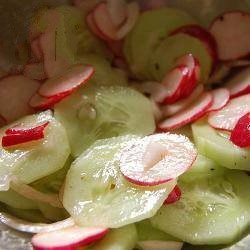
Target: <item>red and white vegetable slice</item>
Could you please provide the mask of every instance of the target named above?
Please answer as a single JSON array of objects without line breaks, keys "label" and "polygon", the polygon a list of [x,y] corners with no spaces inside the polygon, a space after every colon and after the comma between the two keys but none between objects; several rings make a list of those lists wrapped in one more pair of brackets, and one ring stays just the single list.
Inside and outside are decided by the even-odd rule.
[{"label": "red and white vegetable slice", "polygon": [[47,77],[45,73],[44,68],[44,67],[43,63],[33,63],[25,65],[23,74],[29,78],[35,80],[40,80],[38,81],[45,80]]},{"label": "red and white vegetable slice", "polygon": [[180,188],[176,185],[174,189],[172,191],[168,196],[166,200],[164,201],[164,205],[172,204],[178,201],[179,199],[180,201],[181,195],[182,194]]},{"label": "red and white vegetable slice", "polygon": [[108,230],[103,228],[87,228],[75,226],[63,229],[47,233],[41,233],[37,234],[32,238],[31,242],[35,250],[48,250],[46,249],[55,250],[64,250],[75,249],[91,244],[105,236]]},{"label": "red and white vegetable slice", "polygon": [[250,112],[250,94],[248,94],[233,99],[222,109],[218,111],[209,114],[208,121],[208,122],[213,128],[222,130],[231,131],[232,131],[240,118],[249,112]]},{"label": "red and white vegetable slice", "polygon": [[185,172],[193,163],[197,155],[197,153],[193,145],[189,140],[189,139],[183,136],[174,134],[163,133],[161,134],[157,134],[145,137],[140,140],[134,142],[123,150],[119,159],[120,163],[120,170],[123,175],[128,181],[137,185],[146,186],[153,186],[168,182],[169,181],[176,178]]},{"label": "red and white vegetable slice", "polygon": [[31,50],[37,60],[41,61],[43,59],[43,55],[42,50],[40,44],[40,39],[39,37],[31,41]]},{"label": "red and white vegetable slice", "polygon": [[248,113],[241,117],[238,121],[231,134],[230,140],[236,145],[243,148],[248,147],[250,147],[250,112],[248,112]]},{"label": "red and white vegetable slice", "polygon": [[116,36],[118,40],[120,40],[126,36],[134,26],[138,18],[140,13],[139,6],[136,2],[132,2],[127,5],[127,18],[125,22],[118,30]]},{"label": "red and white vegetable slice", "polygon": [[165,241],[153,240],[149,240],[147,241],[139,241],[137,244],[144,250],[181,250],[183,246],[183,244],[182,242],[172,241]]},{"label": "red and white vegetable slice", "polygon": [[204,89],[203,85],[199,84],[191,94],[190,96],[184,99],[180,100],[177,102],[173,104],[161,106],[161,110],[165,118],[166,117],[167,117],[175,114],[186,108],[199,97],[202,93]]},{"label": "red and white vegetable slice", "polygon": [[109,13],[111,19],[114,25],[118,26],[122,24],[125,20],[127,16],[127,8],[126,1],[124,0],[107,0],[107,9]]},{"label": "red and white vegetable slice", "polygon": [[208,110],[208,112],[212,111],[216,111],[221,109],[226,106],[226,105],[229,101],[230,97],[230,92],[225,88],[219,88],[212,91],[211,92],[211,93],[213,97],[213,101],[212,105]]},{"label": "red and white vegetable slice", "polygon": [[40,95],[49,98],[57,96],[62,96],[64,97],[69,95],[74,91],[87,82],[91,77],[94,73],[94,68],[91,66],[87,66],[79,64],[80,65],[75,65],[59,76],[48,80],[42,85],[38,92]]},{"label": "red and white vegetable slice", "polygon": [[74,226],[75,224],[73,219],[69,218],[64,220],[49,224],[41,223],[34,223],[23,220],[3,212],[1,212],[0,215],[0,222],[6,225],[11,228],[21,232],[30,233],[34,234],[37,233],[51,232]]},{"label": "red and white vegetable slice", "polygon": [[96,26],[102,35],[104,37],[108,40],[118,40],[117,35],[117,28],[114,23],[113,23],[108,11],[107,6],[107,4],[102,2],[103,3],[98,4],[93,11],[93,19],[96,25]]},{"label": "red and white vegetable slice", "polygon": [[193,25],[189,25],[183,26],[177,29],[171,33],[172,35],[180,33],[184,33],[199,39],[204,44],[208,51],[214,62],[216,62],[218,57],[217,50],[217,45],[215,40],[211,33],[206,30],[200,26],[195,24]]},{"label": "red and white vegetable slice", "polygon": [[49,98],[43,97],[36,93],[30,100],[29,103],[30,107],[31,107],[36,110],[45,110],[53,108],[54,105],[59,102],[66,97],[62,96],[57,96]]},{"label": "red and white vegetable slice", "polygon": [[161,122],[158,126],[160,130],[165,131],[170,131],[179,128],[188,124],[195,121],[205,115],[207,111],[211,106],[213,101],[212,95],[209,93],[204,93],[204,94],[200,96],[198,100],[185,109],[171,117]]},{"label": "red and white vegetable slice", "polygon": [[250,54],[250,14],[245,12],[237,11],[233,12],[228,12],[221,15],[216,18],[213,22],[210,28],[210,32],[214,37],[217,43],[218,47],[218,53],[219,59],[224,60],[232,60],[245,57]]},{"label": "red and white vegetable slice", "polygon": [[11,76],[4,78],[0,81],[0,114],[8,121],[6,122],[11,122],[20,118],[26,115],[34,113],[28,103],[30,99],[36,92],[40,86],[39,82],[28,78],[22,75],[17,75],[15,76]]},{"label": "red and white vegetable slice", "polygon": [[166,74],[161,84],[162,84],[163,88],[157,88],[156,90],[152,95],[153,100],[154,100],[159,103],[169,104],[173,103],[177,101],[181,98],[182,91],[188,83],[189,77],[189,71],[188,67],[184,66],[180,66],[176,67]]},{"label": "red and white vegetable slice", "polygon": [[28,142],[40,140],[44,138],[44,131],[47,126],[48,126],[49,122],[48,122],[41,125],[36,126],[38,127],[28,128],[22,128],[14,127],[7,130],[6,131],[6,136],[5,134],[2,138],[2,147],[8,147],[17,145],[22,144]]},{"label": "red and white vegetable slice", "polygon": [[250,67],[248,67],[237,74],[233,77],[226,83],[225,87],[229,89],[231,97],[233,97],[233,98],[241,95],[248,94],[250,93]]}]

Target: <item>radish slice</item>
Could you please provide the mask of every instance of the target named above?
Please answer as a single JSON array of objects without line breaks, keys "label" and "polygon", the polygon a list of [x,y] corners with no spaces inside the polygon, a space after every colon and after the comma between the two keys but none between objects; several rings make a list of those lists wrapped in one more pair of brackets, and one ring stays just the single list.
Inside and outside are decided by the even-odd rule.
[{"label": "radish slice", "polygon": [[102,35],[103,36],[108,40],[119,40],[117,37],[117,29],[113,22],[112,21],[108,11],[106,3],[101,3],[97,5],[93,11],[93,18],[97,28]]},{"label": "radish slice", "polygon": [[203,85],[198,85],[195,89],[191,94],[190,96],[175,103],[174,104],[161,106],[161,110],[163,114],[164,117],[167,117],[175,114],[186,108],[199,97],[202,93],[204,89]]},{"label": "radish slice", "polygon": [[64,97],[69,95],[74,91],[87,82],[91,77],[94,73],[94,68],[91,66],[85,66],[80,64],[74,66],[68,70],[63,74],[55,78],[47,80],[41,87],[38,92],[40,95],[48,98],[58,96],[62,96]]},{"label": "radish slice", "polygon": [[209,93],[204,93],[198,100],[185,109],[173,116],[160,123],[158,127],[163,131],[169,131],[174,130],[195,121],[205,115],[207,111],[211,106],[213,101],[212,95]]},{"label": "radish slice", "polygon": [[107,0],[107,9],[109,13],[111,19],[114,25],[118,26],[122,24],[125,20],[127,15],[127,10],[126,1],[124,0]]},{"label": "radish slice", "polygon": [[228,90],[229,89],[231,97],[233,98],[241,95],[248,94],[250,93],[250,67],[245,69],[244,70],[237,74],[228,81],[225,86]]},{"label": "radish slice", "polygon": [[208,121],[208,122],[213,128],[218,129],[229,131],[232,131],[240,118],[249,112],[250,112],[250,94],[248,94],[233,99],[222,109],[218,111],[209,114]]},{"label": "radish slice", "polygon": [[250,14],[245,12],[236,11],[234,12],[228,12],[216,18],[213,22],[210,28],[210,32],[214,37],[217,43],[218,47],[218,51],[219,59],[224,60],[232,60],[244,57],[250,54]]},{"label": "radish slice", "polygon": [[6,119],[8,123],[18,119],[34,112],[28,104],[30,99],[38,89],[40,85],[39,81],[32,80],[22,75],[17,75],[15,76],[11,76],[4,78],[0,81],[0,114]]},{"label": "radish slice", "polygon": [[172,204],[178,201],[179,199],[180,201],[181,196],[181,192],[180,188],[176,185],[174,189],[172,191],[168,196],[166,200],[164,201],[164,205],[167,205]]},{"label": "radish slice", "polygon": [[43,63],[33,63],[25,65],[23,74],[29,78],[35,80],[45,80],[47,77],[44,70],[44,66]]},{"label": "radish slice", "polygon": [[183,246],[183,244],[182,242],[168,241],[163,241],[154,240],[150,241],[139,241],[137,244],[144,250],[181,250]]},{"label": "radish slice", "polygon": [[0,222],[6,225],[11,228],[21,232],[30,233],[34,234],[37,233],[51,232],[74,226],[75,224],[72,218],[69,218],[62,221],[57,221],[59,222],[49,224],[39,223],[34,223],[23,220],[3,212],[1,212],[0,215]]},{"label": "radish slice", "polygon": [[195,24],[193,25],[189,25],[183,26],[172,32],[171,35],[174,35],[180,33],[184,33],[199,39],[206,47],[210,54],[213,59],[214,62],[216,62],[218,58],[217,47],[216,41],[215,40],[211,33],[206,30],[200,26]]},{"label": "radish slice", "polygon": [[184,87],[188,82],[189,76],[189,71],[187,67],[183,66],[178,66],[166,74],[161,84],[162,84],[164,88],[162,89],[156,89],[156,90],[152,95],[153,100],[154,100],[159,103],[170,104],[175,102],[181,98],[181,94]]},{"label": "radish slice", "polygon": [[164,134],[157,134],[145,137],[138,141],[134,142],[123,150],[119,159],[121,172],[128,181],[137,185],[146,186],[153,186],[165,183],[176,178],[185,172],[193,163],[197,155],[197,153],[193,145],[189,140],[189,139],[183,136],[174,134],[162,133]]},{"label": "radish slice", "polygon": [[231,134],[230,140],[236,145],[242,148],[249,147],[250,147],[250,112],[240,118],[236,125]]},{"label": "radish slice", "polygon": [[47,233],[43,233],[37,234],[32,238],[31,242],[35,249],[36,250],[44,250],[48,249],[53,250],[63,250],[76,249],[91,244],[105,236],[108,230],[103,228],[87,228],[74,226],[72,227],[63,229]]},{"label": "radish slice", "polygon": [[93,10],[93,9],[96,5],[102,1],[103,0],[73,0],[73,3],[74,5],[85,13],[88,13]]},{"label": "radish slice", "polygon": [[43,59],[43,55],[42,50],[40,44],[40,39],[39,37],[35,39],[31,42],[31,48],[32,52],[37,60],[41,61]]},{"label": "radish slice", "polygon": [[134,2],[127,4],[127,19],[126,21],[117,32],[117,39],[120,40],[124,38],[130,31],[134,26],[138,18],[140,13],[139,9],[139,5],[135,2]]},{"label": "radish slice", "polygon": [[229,101],[230,97],[230,92],[225,88],[218,88],[220,89],[216,89],[212,91],[211,92],[211,93],[213,97],[213,101],[212,105],[208,110],[208,112],[212,111],[216,111],[221,109],[226,106],[226,105]]},{"label": "radish slice", "polygon": [[5,134],[2,138],[2,147],[8,147],[17,145],[22,144],[28,142],[40,140],[44,138],[44,131],[47,126],[50,123],[46,123],[33,128],[13,128],[6,130],[6,136]]}]

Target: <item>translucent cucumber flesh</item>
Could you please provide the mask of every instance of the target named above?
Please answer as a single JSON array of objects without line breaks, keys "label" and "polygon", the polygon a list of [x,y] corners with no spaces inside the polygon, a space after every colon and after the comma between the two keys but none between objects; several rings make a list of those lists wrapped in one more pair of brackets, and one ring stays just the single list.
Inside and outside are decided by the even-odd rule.
[{"label": "translucent cucumber flesh", "polygon": [[163,206],[151,220],[152,224],[156,227],[165,232],[175,236],[180,239],[191,244],[197,245],[208,244],[206,245],[229,244],[238,239],[248,227],[250,222],[250,199],[248,193],[250,186],[250,177],[243,172],[239,171],[233,171],[227,170],[227,172],[221,176],[197,180],[194,182],[181,182],[179,185],[182,191],[182,198],[175,204],[167,206]]},{"label": "translucent cucumber flesh", "polygon": [[94,245],[94,246],[89,248],[89,250],[131,250],[136,245],[137,239],[137,233],[136,228],[134,224],[131,224],[120,228],[111,230],[103,239]]},{"label": "translucent cucumber flesh", "polygon": [[117,156],[126,145],[132,140],[138,140],[140,137],[130,135],[98,141],[80,156],[72,165],[69,171],[66,179],[63,203],[65,208],[79,225],[86,226],[94,226],[116,228],[136,222],[153,216],[162,204],[175,185],[176,181],[171,181],[163,185],[160,185],[153,188],[135,186],[126,181],[119,171],[119,161],[115,160]]},{"label": "translucent cucumber flesh", "polygon": [[91,86],[79,91],[62,102],[55,107],[55,116],[63,125],[66,129],[70,142],[73,156],[77,156],[81,153],[97,140],[127,134],[137,134],[146,135],[150,134],[154,131],[155,127],[154,119],[151,105],[148,99],[138,92],[127,87],[116,86],[110,87],[102,87],[96,88]]},{"label": "translucent cucumber flesh", "polygon": [[[55,118],[53,118],[50,112],[44,112],[42,113],[26,117],[8,126],[10,128],[17,124],[31,126],[31,128],[35,124],[43,123],[49,121],[49,124],[46,129],[45,134],[45,138],[39,141],[24,144],[15,149],[8,149],[0,148],[1,163],[0,164],[0,190],[8,190],[10,176],[15,176],[20,182],[29,183],[55,172],[63,167],[69,155],[70,151],[69,145],[65,129],[62,126]],[[7,128],[3,128],[2,131],[5,131]]]},{"label": "translucent cucumber flesh", "polygon": [[214,129],[208,125],[206,121],[201,121],[192,125],[193,134],[194,136],[195,144],[200,154],[201,154],[213,160],[220,165],[231,169],[250,170],[250,149],[246,148],[240,148],[236,146],[227,138],[222,136]]},{"label": "translucent cucumber flesh", "polygon": [[[138,78],[147,79],[151,79],[151,77],[148,73],[147,67],[152,51],[154,51],[158,44],[167,37],[170,32],[182,26],[195,23],[194,19],[186,13],[178,9],[170,8],[162,8],[157,10],[147,11],[141,14],[134,27],[130,33],[126,38],[125,47],[124,51],[127,59],[130,64],[132,70]],[[127,52],[130,50],[129,54]]]},{"label": "translucent cucumber flesh", "polygon": [[205,82],[208,78],[212,68],[212,59],[206,47],[203,42],[196,38],[185,34],[177,34],[167,38],[157,47],[155,51],[150,58],[149,69],[153,76],[155,80],[161,81],[167,72],[172,69],[175,64],[177,59],[182,56],[189,53],[193,54],[198,60],[201,66],[201,82]]}]

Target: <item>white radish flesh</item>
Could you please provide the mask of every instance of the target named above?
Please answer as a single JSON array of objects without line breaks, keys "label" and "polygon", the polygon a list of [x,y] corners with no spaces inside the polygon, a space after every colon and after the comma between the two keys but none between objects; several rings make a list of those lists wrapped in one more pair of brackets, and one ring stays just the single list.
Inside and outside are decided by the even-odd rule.
[{"label": "white radish flesh", "polygon": [[50,98],[43,97],[36,93],[37,94],[33,95],[29,102],[30,107],[36,110],[44,110],[48,109],[53,108],[54,104],[58,103],[59,101],[63,99],[63,98],[58,97],[54,97]]},{"label": "white radish flesh", "polygon": [[247,56],[250,52],[250,14],[245,12],[236,11],[234,12],[228,12],[216,18],[213,22],[210,28],[210,32],[214,37],[217,43],[218,47],[218,51],[219,59],[224,60],[233,60]]},{"label": "white radish flesh", "polygon": [[209,93],[203,93],[205,94],[201,95],[197,101],[191,104],[191,105],[180,112],[169,118],[163,121],[158,125],[159,129],[160,129],[164,131],[170,131],[184,126],[190,123],[195,121],[205,115],[208,109],[211,107],[213,99],[211,94]]},{"label": "white radish flesh", "polygon": [[230,96],[230,92],[225,88],[219,88],[212,91],[211,92],[211,93],[213,97],[213,101],[212,105],[208,110],[208,112],[212,111],[216,111],[221,109],[229,102]]},{"label": "white radish flesh", "polygon": [[29,78],[35,80],[40,80],[38,81],[45,80],[47,77],[45,73],[44,68],[44,67],[43,63],[31,63],[33,64],[29,64],[25,65],[23,74]]},{"label": "white radish flesh", "polygon": [[4,78],[0,81],[0,114],[8,121],[6,122],[11,122],[29,114],[32,114],[33,112],[32,108],[29,106],[29,102],[30,98],[34,95],[40,86],[40,84],[38,81],[32,80],[22,75],[17,75],[15,76],[11,76]]},{"label": "white radish flesh", "polygon": [[250,112],[250,94],[248,94],[233,99],[222,109],[218,111],[210,113],[209,117],[208,118],[208,122],[213,128],[222,130],[231,131],[232,131],[240,118],[249,112]]},{"label": "white radish flesh", "polygon": [[173,179],[175,179],[187,170],[193,163],[197,155],[197,153],[193,145],[189,140],[189,139],[181,135],[164,133],[162,134],[157,134],[145,137],[139,141],[137,141],[123,150],[119,159],[121,172],[128,181],[137,185],[144,186],[153,186],[165,183]]},{"label": "white radish flesh", "polygon": [[37,60],[41,61],[43,59],[43,55],[42,50],[40,44],[40,39],[39,37],[37,38],[33,40],[32,40],[31,44],[31,48],[32,52]]},{"label": "white radish flesh", "polygon": [[114,24],[114,25],[118,26],[122,24],[125,20],[127,15],[127,8],[126,1],[124,0],[107,0],[107,8],[111,19]]}]

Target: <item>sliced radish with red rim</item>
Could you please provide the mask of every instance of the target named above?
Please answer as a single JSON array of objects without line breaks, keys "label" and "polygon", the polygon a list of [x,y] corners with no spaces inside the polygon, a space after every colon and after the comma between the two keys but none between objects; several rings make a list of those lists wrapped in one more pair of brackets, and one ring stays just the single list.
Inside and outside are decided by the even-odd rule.
[{"label": "sliced radish with red rim", "polygon": [[219,88],[209,92],[211,93],[213,97],[213,101],[212,105],[208,110],[208,112],[212,111],[216,111],[221,109],[226,106],[226,105],[229,101],[230,97],[230,92],[225,88]]},{"label": "sliced radish with red rim", "polygon": [[57,77],[47,80],[40,88],[38,93],[42,96],[49,98],[54,97],[58,97],[62,96],[64,97],[69,95],[74,91],[87,82],[91,77],[94,73],[94,68],[91,66],[87,66],[79,64],[80,65],[75,65],[68,70],[63,74]]},{"label": "sliced radish with red rim", "polygon": [[159,129],[163,131],[170,131],[184,126],[197,120],[206,114],[207,110],[211,107],[213,100],[213,96],[209,93],[203,93],[205,94],[201,95],[197,101],[191,104],[191,105],[180,112],[169,118],[161,122],[158,126]]},{"label": "sliced radish with red rim", "polygon": [[108,230],[101,228],[87,228],[74,226],[71,227],[47,233],[43,233],[37,234],[32,238],[31,242],[35,250],[64,250],[75,249],[89,245],[102,238],[107,234]]},{"label": "sliced radish with red rim", "polygon": [[40,110],[41,111],[53,108],[54,105],[59,102],[65,98],[64,96],[57,96],[49,98],[43,97],[38,94],[36,94],[30,99],[29,103],[30,107],[31,107],[36,110]]},{"label": "sliced radish with red rim", "polygon": [[24,127],[17,125],[11,128],[8,128],[5,132],[6,135],[24,134],[30,135],[31,134],[44,132],[44,130],[49,124],[49,122],[45,122],[45,123],[37,125],[38,126],[32,127]]},{"label": "sliced radish with red rim", "polygon": [[239,11],[235,11],[233,12],[228,12],[221,15],[216,18],[211,25],[210,30],[211,33],[217,42],[219,59],[224,60],[233,60],[245,57],[250,54],[250,13]]},{"label": "sliced radish with red rim", "polygon": [[231,97],[233,98],[241,95],[248,94],[250,93],[250,67],[248,67],[237,74],[233,77],[226,83],[225,87],[229,89]]},{"label": "sliced radish with red rim", "polygon": [[222,109],[218,111],[210,113],[208,118],[208,122],[213,128],[222,130],[231,131],[232,131],[240,118],[249,112],[250,112],[250,94],[248,94],[233,99]]},{"label": "sliced radish with red rim", "polygon": [[197,153],[192,143],[184,136],[173,134],[164,133],[162,134],[157,134],[145,137],[140,140],[134,142],[123,150],[119,158],[120,169],[125,178],[130,182],[142,186],[153,186],[165,183],[176,178],[185,172],[193,163],[197,155]]},{"label": "sliced radish with red rim", "polygon": [[176,185],[174,189],[172,191],[168,196],[166,200],[164,201],[164,205],[167,205],[172,204],[178,201],[179,199],[180,201],[181,196],[181,192],[180,188]]},{"label": "sliced radish with red rim", "polygon": [[118,26],[122,24],[125,20],[127,16],[127,8],[126,1],[124,0],[107,0],[107,9],[111,19],[114,25]]},{"label": "sliced radish with red rim", "polygon": [[231,134],[230,140],[236,145],[242,148],[249,147],[250,147],[250,112],[248,112],[248,113],[241,117],[238,121]]}]

